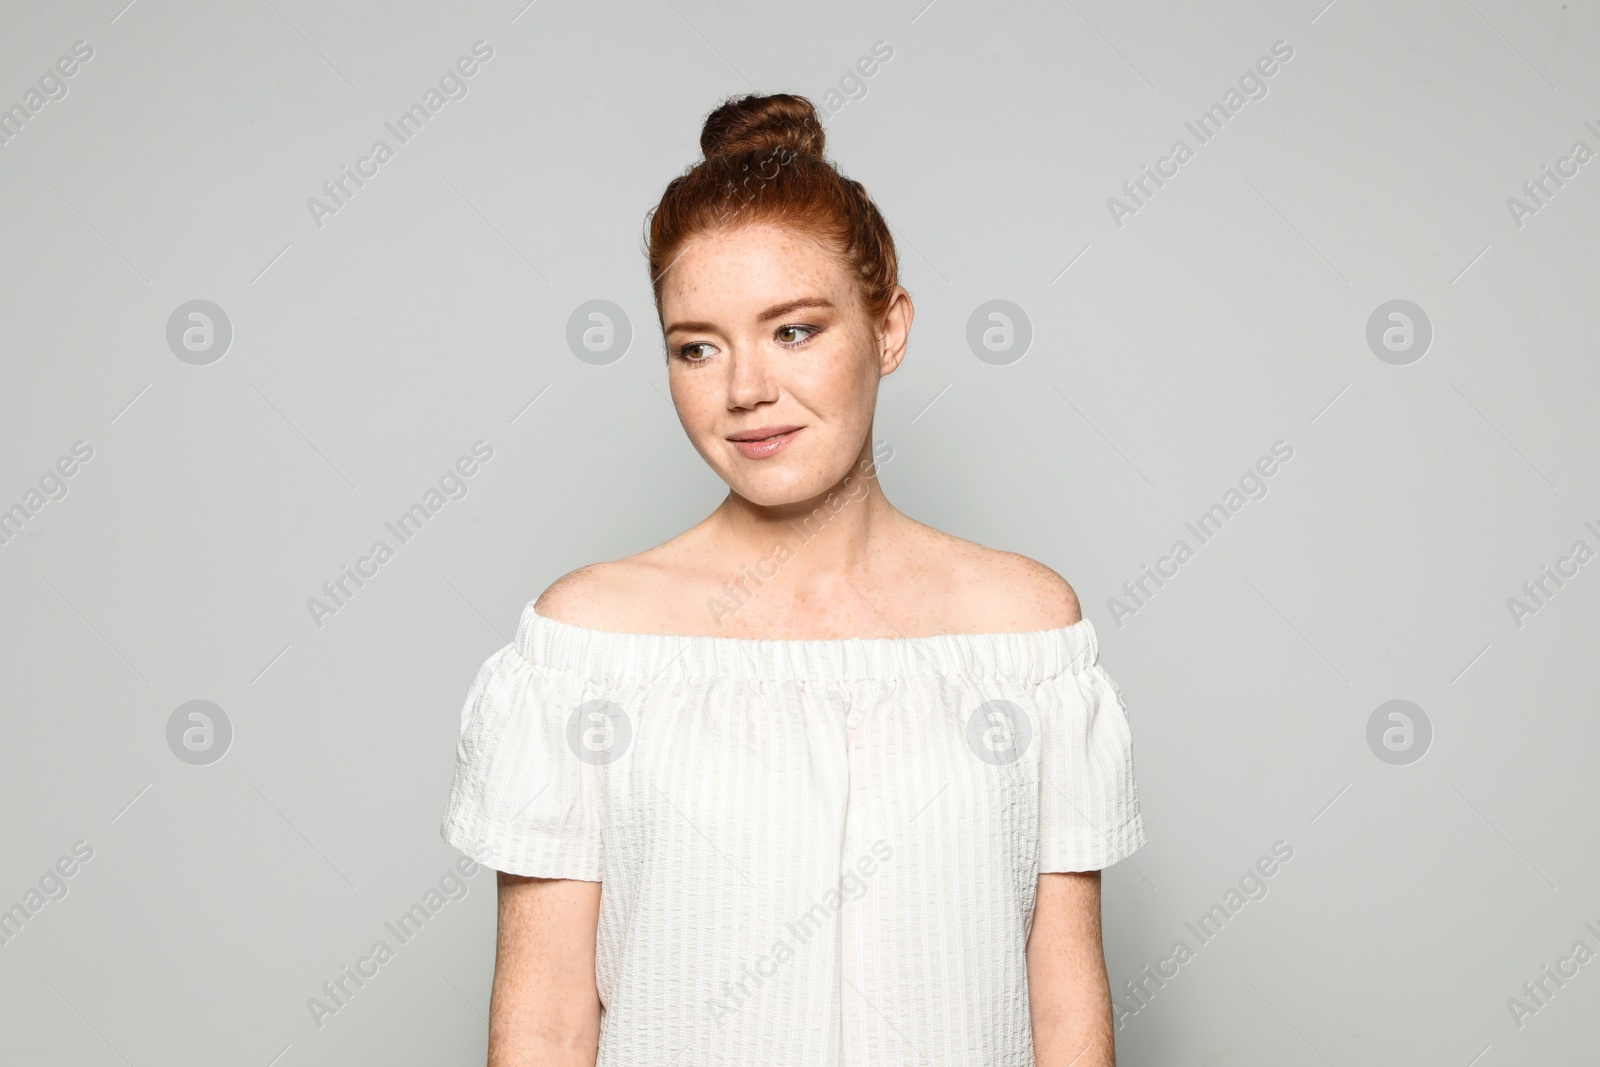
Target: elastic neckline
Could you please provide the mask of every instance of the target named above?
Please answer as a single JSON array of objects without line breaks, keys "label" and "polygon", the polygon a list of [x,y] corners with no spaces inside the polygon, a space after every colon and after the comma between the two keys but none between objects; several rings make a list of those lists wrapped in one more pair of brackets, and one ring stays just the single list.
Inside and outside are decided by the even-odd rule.
[{"label": "elastic neckline", "polygon": [[582,627],[538,615],[531,600],[521,614],[514,646],[528,662],[543,669],[577,671],[592,679],[656,680],[668,676],[782,681],[811,680],[887,679],[950,674],[1000,675],[1024,684],[1037,684],[1064,672],[1074,674],[1097,662],[1099,640],[1087,616],[1065,627],[1036,631],[947,634],[907,638],[755,638],[615,632]]}]

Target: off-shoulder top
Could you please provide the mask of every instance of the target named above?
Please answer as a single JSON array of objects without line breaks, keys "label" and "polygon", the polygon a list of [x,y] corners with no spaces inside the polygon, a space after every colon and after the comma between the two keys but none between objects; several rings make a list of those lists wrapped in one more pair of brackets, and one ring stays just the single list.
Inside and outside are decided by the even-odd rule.
[{"label": "off-shoulder top", "polygon": [[603,1013],[597,1067],[949,1064],[953,1067],[1033,1067],[1024,954],[1040,872],[1101,870],[1146,843],[1137,794],[1129,719],[1121,690],[1098,662],[1098,639],[1089,619],[1053,630],[897,638],[765,639],[620,633],[579,627],[541,616],[528,604],[513,640],[481,665],[461,711],[456,771],[441,832],[445,839],[485,866],[516,874],[602,883],[595,972]]}]

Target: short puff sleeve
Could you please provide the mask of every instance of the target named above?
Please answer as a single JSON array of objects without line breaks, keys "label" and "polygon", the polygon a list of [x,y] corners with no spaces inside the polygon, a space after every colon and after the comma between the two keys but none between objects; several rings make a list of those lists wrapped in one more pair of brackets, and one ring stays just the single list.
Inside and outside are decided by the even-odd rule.
[{"label": "short puff sleeve", "polygon": [[1039,872],[1099,871],[1128,856],[1146,843],[1134,769],[1131,729],[1120,689],[1097,660],[1097,643],[1092,642],[1082,662],[1048,680],[1042,685]]},{"label": "short puff sleeve", "polygon": [[569,719],[576,709],[563,674],[539,669],[512,643],[489,657],[476,675],[461,712],[455,775],[440,833],[446,841],[486,867],[518,875],[602,881],[601,822],[593,764],[580,759],[568,742]]}]

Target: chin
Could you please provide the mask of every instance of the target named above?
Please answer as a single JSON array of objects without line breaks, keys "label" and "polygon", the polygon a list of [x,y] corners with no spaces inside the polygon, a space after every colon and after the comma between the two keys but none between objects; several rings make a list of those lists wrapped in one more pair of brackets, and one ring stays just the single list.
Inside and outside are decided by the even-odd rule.
[{"label": "chin", "polygon": [[763,485],[747,483],[738,493],[753,504],[764,507],[779,507],[793,504],[806,499],[815,494],[798,489],[783,486],[771,487]]},{"label": "chin", "polygon": [[729,481],[739,494],[754,504],[766,507],[774,507],[787,505],[810,499],[825,491],[826,486],[798,472],[769,469],[751,477],[749,472],[740,472],[743,476]]}]

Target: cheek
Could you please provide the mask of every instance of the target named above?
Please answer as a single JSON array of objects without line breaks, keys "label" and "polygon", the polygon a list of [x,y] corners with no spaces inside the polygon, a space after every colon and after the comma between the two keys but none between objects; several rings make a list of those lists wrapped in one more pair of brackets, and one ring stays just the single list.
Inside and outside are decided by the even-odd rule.
[{"label": "cheek", "polygon": [[697,378],[696,368],[684,368],[675,362],[670,364],[667,377],[668,395],[679,407],[703,407],[706,390],[705,383]]},{"label": "cheek", "polygon": [[685,371],[674,370],[668,382],[670,397],[681,425],[692,439],[698,441],[715,436],[715,429],[724,407],[725,393],[718,383],[711,381],[709,369],[699,372],[705,377],[697,379],[693,370]]},{"label": "cheek", "polygon": [[702,420],[702,414],[704,407],[702,392],[680,372],[674,371],[669,374],[668,387],[668,394],[681,421],[687,426],[693,426]]},{"label": "cheek", "polygon": [[834,416],[848,416],[859,409],[871,407],[875,396],[874,389],[877,378],[877,364],[871,349],[859,338],[852,337],[848,343],[828,352],[825,358],[816,361],[796,383],[797,392],[801,388]]},{"label": "cheek", "polygon": [[831,409],[837,417],[853,426],[864,425],[871,421],[876,398],[877,375],[875,363],[858,354],[853,355],[831,375],[826,387]]}]

